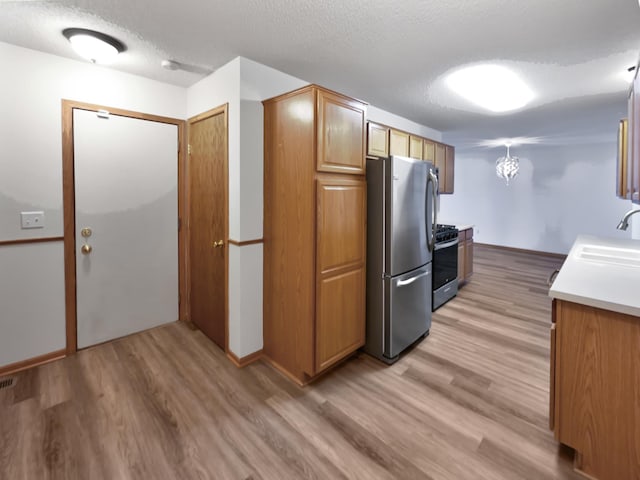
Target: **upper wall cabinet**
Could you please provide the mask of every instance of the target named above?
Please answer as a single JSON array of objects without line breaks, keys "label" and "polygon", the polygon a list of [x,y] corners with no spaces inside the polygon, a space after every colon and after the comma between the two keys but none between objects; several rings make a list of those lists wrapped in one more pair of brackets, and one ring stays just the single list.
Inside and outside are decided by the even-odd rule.
[{"label": "upper wall cabinet", "polygon": [[627,119],[624,119],[619,122],[618,133],[617,171],[616,192],[617,197],[627,199],[629,198],[628,171],[628,123]]},{"label": "upper wall cabinet", "polygon": [[[444,188],[441,188],[441,193],[452,194],[454,190],[454,169],[455,151],[454,147],[449,145],[445,145],[445,168],[444,175],[441,174],[441,182],[444,183]],[[445,179],[442,182],[442,177]]]},{"label": "upper wall cabinet", "polygon": [[365,173],[365,142],[363,133],[365,124],[365,109],[363,103],[318,88],[317,96],[318,112],[317,126],[318,130],[318,141],[317,170],[321,172],[346,173],[361,175]]},{"label": "upper wall cabinet", "polygon": [[391,155],[395,155],[409,157],[409,134],[407,133],[392,129],[390,131],[390,146],[389,150]]},{"label": "upper wall cabinet", "polygon": [[437,143],[434,144],[434,163],[438,169],[439,189],[439,193],[444,194],[452,194],[454,190],[454,177],[455,155],[455,150],[453,146]]},{"label": "upper wall cabinet", "polygon": [[389,128],[384,126],[369,122],[368,125],[368,140],[367,155],[381,157],[389,157]]},{"label": "upper wall cabinet", "polygon": [[632,202],[636,203],[640,203],[640,79],[637,75],[631,88],[628,103],[628,121],[627,140],[628,144],[627,155],[627,182],[628,188],[627,198],[631,198]]},{"label": "upper wall cabinet", "polygon": [[423,155],[422,159],[431,163],[435,163],[435,142],[424,138],[423,145]]},{"label": "upper wall cabinet", "polygon": [[396,155],[420,159],[431,162],[438,168],[439,176],[439,194],[452,194],[454,190],[454,180],[455,150],[453,146],[447,145],[425,138],[372,122],[368,122],[368,131],[367,155],[381,157]]},{"label": "upper wall cabinet", "polygon": [[410,134],[409,141],[409,157],[417,159],[423,159],[423,138],[411,135]]}]

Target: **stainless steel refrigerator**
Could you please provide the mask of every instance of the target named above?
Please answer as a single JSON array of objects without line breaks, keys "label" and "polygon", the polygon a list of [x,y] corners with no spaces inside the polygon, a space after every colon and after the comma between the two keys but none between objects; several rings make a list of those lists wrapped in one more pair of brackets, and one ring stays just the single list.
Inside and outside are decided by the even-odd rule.
[{"label": "stainless steel refrigerator", "polygon": [[365,351],[375,357],[388,363],[394,363],[402,351],[428,333],[431,325],[432,303],[432,256],[435,239],[437,180],[432,163],[399,156],[392,156],[388,158],[367,159],[367,285],[366,338]]}]

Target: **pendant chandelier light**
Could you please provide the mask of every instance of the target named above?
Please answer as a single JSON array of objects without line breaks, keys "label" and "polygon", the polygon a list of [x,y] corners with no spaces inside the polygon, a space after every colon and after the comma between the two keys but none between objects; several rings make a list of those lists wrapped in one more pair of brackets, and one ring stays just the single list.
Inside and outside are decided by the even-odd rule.
[{"label": "pendant chandelier light", "polygon": [[504,178],[508,187],[510,181],[518,175],[519,169],[519,161],[518,157],[512,157],[510,154],[510,144],[505,144],[507,151],[505,156],[499,158],[496,162],[496,173],[499,178]]}]

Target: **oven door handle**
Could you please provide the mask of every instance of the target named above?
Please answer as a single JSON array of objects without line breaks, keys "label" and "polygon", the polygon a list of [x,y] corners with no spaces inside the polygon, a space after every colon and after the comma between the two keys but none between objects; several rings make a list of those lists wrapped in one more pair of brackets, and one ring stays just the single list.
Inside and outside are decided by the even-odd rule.
[{"label": "oven door handle", "polygon": [[457,238],[453,240],[445,243],[436,243],[435,248],[435,250],[439,250],[453,246],[459,244],[459,239]]}]

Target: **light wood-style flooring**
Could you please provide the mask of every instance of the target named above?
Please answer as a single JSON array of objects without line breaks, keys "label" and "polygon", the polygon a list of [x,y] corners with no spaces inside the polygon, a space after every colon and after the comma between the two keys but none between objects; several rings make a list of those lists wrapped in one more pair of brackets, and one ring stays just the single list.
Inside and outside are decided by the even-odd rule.
[{"label": "light wood-style flooring", "polygon": [[299,388],[261,361],[239,370],[202,333],[177,323],[85,350],[76,355],[17,375],[14,386],[0,390],[0,480],[78,479],[362,479],[485,479],[496,480],[581,478],[572,471],[571,452],[560,450],[548,428],[548,401],[550,300],[547,296],[546,278],[561,263],[558,259],[476,246],[475,275],[458,296],[435,313],[431,335],[389,368],[361,353],[308,387]]}]

